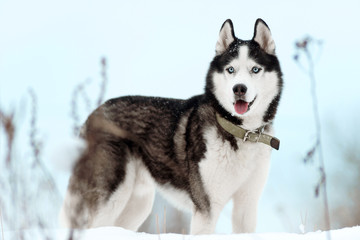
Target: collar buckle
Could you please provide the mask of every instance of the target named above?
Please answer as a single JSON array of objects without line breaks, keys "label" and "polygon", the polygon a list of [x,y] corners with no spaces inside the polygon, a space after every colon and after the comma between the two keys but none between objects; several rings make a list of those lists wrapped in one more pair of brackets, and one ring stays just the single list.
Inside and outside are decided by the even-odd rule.
[{"label": "collar buckle", "polygon": [[260,129],[252,130],[248,130],[246,131],[244,136],[242,140],[243,140],[244,143],[246,141],[251,138],[250,134],[254,134],[253,137],[253,142],[258,142],[261,137],[264,130],[264,127],[262,127],[260,131]]},{"label": "collar buckle", "polygon": [[256,133],[253,131],[249,130],[247,131],[246,132],[244,136],[243,141],[243,142],[247,141],[249,138],[249,134],[252,133]]}]

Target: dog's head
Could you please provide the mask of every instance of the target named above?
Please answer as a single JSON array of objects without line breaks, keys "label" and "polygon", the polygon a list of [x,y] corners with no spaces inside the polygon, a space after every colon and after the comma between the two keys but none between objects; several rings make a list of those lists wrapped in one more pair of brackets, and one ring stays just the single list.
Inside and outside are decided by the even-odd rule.
[{"label": "dog's head", "polygon": [[[270,30],[264,20],[258,19],[255,24],[254,35],[252,40],[244,41],[235,37],[232,21],[230,20],[225,21],[220,31],[219,38],[216,44],[216,55],[211,63],[207,77],[206,90],[207,95],[210,95],[214,101],[217,109],[225,110],[227,114],[240,120],[251,128],[261,125],[270,121],[274,118],[282,89],[282,76],[279,62],[275,54],[275,44],[272,38]],[[252,124],[246,123],[251,120]]]}]

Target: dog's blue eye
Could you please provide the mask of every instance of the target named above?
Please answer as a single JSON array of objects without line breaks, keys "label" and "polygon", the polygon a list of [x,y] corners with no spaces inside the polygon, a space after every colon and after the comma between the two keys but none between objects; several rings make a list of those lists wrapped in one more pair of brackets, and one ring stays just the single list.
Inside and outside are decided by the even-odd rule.
[{"label": "dog's blue eye", "polygon": [[260,72],[261,68],[255,67],[253,67],[252,70],[252,72],[256,74]]},{"label": "dog's blue eye", "polygon": [[230,74],[234,73],[234,68],[233,67],[229,67],[227,70]]}]

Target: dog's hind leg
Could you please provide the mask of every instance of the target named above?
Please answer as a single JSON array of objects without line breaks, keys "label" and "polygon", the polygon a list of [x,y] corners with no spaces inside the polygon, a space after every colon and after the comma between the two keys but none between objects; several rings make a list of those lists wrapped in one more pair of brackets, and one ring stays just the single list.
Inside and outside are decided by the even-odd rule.
[{"label": "dog's hind leg", "polygon": [[131,197],[135,182],[136,178],[136,163],[133,161],[129,161],[126,167],[126,175],[124,180],[117,188],[108,199],[99,204],[96,213],[91,221],[90,227],[110,226],[114,226],[116,222],[117,217],[123,212]]},{"label": "dog's hind leg", "polygon": [[104,226],[111,226],[115,225],[115,221],[124,209],[130,198],[134,186],[135,172],[134,164],[130,162],[128,165],[125,179],[111,195],[108,199],[102,197],[103,194],[99,190],[96,194],[93,190],[90,194],[97,195],[99,199],[98,203],[90,208],[85,205],[81,195],[68,190],[60,214],[60,223],[62,227],[73,228],[88,228]]},{"label": "dog's hind leg", "polygon": [[116,220],[115,225],[131,230],[136,231],[147,218],[151,212],[154,200],[155,190],[155,185],[153,180],[145,166],[139,160],[137,163],[137,169],[135,182],[133,190],[130,198],[125,208]]},{"label": "dog's hind leg", "polygon": [[[136,171],[136,162],[127,157],[125,151],[119,152],[115,152],[111,155],[106,152],[110,152],[105,146],[108,144],[106,142],[98,144],[98,148],[92,147],[79,161],[73,173],[62,209],[60,215],[61,224],[65,227],[74,228],[84,228],[114,225],[116,219],[124,209],[132,193],[134,187]],[[119,148],[127,147],[118,141]],[[116,178],[121,174],[121,179]],[[116,153],[119,155],[112,156]]]}]

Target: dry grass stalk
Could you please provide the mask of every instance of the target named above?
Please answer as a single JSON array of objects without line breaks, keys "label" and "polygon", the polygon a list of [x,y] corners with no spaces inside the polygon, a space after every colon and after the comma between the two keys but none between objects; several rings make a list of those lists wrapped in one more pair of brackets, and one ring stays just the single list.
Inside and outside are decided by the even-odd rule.
[{"label": "dry grass stalk", "polygon": [[[0,213],[1,235],[4,240],[4,227],[11,226],[16,229],[16,239],[28,239],[22,230],[26,228],[38,227],[43,239],[51,239],[53,238],[46,230],[48,223],[37,210],[38,204],[42,204],[41,200],[43,196],[38,194],[47,194],[46,196],[52,197],[52,201],[57,201],[61,199],[55,182],[52,175],[48,170],[42,160],[41,151],[43,146],[40,138],[38,137],[39,133],[37,126],[37,98],[34,91],[30,88],[29,93],[31,106],[30,110],[29,143],[28,147],[30,147],[32,154],[32,161],[29,162],[32,167],[27,167],[28,160],[20,159],[15,159],[12,154],[14,150],[15,134],[16,126],[14,120],[14,114],[5,114],[0,108],[0,124],[4,130],[4,134],[7,146],[6,148],[5,159],[6,168],[0,179]],[[77,86],[73,93],[72,104],[72,116],[76,125],[79,121],[79,116],[77,106],[78,98],[81,96],[90,112],[91,107],[91,103],[85,90],[86,82]],[[107,82],[106,67],[106,60],[102,58],[102,82],[99,99],[99,103],[103,99]],[[68,239],[71,240],[77,238],[77,233],[71,230]],[[31,186],[27,186],[30,178],[32,182]],[[50,208],[58,204],[49,204]],[[7,209],[7,204],[12,206]],[[44,185],[48,187],[44,191]],[[39,170],[43,173],[39,175]],[[77,207],[81,210],[81,205]]]},{"label": "dry grass stalk", "polygon": [[159,240],[161,240],[160,233],[159,221],[159,217],[156,213],[156,229],[158,237]]},{"label": "dry grass stalk", "polygon": [[108,80],[107,77],[107,71],[106,73],[107,67],[107,63],[106,58],[103,57],[101,60],[101,66],[102,68],[101,73],[102,81],[101,81],[99,97],[98,99],[97,106],[100,106],[102,103],[105,95],[105,91]]},{"label": "dry grass stalk", "polygon": [[163,233],[166,233],[166,205],[164,208],[164,218],[163,216],[164,220],[163,218],[164,223],[163,228]]},{"label": "dry grass stalk", "polygon": [[38,133],[37,124],[37,98],[35,93],[33,89],[29,89],[29,94],[31,99],[32,107],[31,111],[30,128],[30,137],[29,135],[30,144],[33,154],[34,161],[33,163],[33,167],[38,167],[43,173],[45,178],[41,179],[44,180],[48,185],[49,189],[55,193],[57,198],[60,199],[60,194],[59,190],[58,190],[54,179],[52,175],[48,170],[44,164],[41,159],[41,154],[42,142],[38,139],[37,138]]},{"label": "dry grass stalk", "polygon": [[[80,120],[78,104],[79,102],[79,96],[82,99],[86,107],[86,115],[88,115],[92,110],[92,102],[89,97],[86,89],[88,85],[91,81],[92,80],[88,79],[83,82],[77,85],[74,89],[72,94],[71,107],[71,116],[73,120],[73,131],[75,136],[78,136],[80,130],[81,124],[81,120]],[[108,82],[107,73],[107,62],[106,58],[102,58],[101,61],[101,78],[100,89],[98,98],[96,102],[96,106],[100,106],[104,100],[106,87]]]},{"label": "dry grass stalk", "polygon": [[[310,80],[311,86],[311,91],[315,124],[316,130],[316,139],[314,147],[309,150],[304,161],[307,162],[314,157],[314,153],[317,152],[318,153],[320,166],[319,168],[320,174],[320,180],[316,186],[315,191],[315,196],[318,197],[321,189],[323,191],[324,215],[325,224],[328,231],[331,229],[330,217],[329,210],[327,188],[327,181],[325,167],[325,163],[323,155],[322,145],[321,138],[321,126],[319,110],[318,105],[318,99],[316,89],[315,64],[313,59],[313,55],[310,49],[310,45],[315,44],[321,47],[322,43],[321,41],[318,41],[310,37],[307,37],[302,40],[296,43],[296,47],[298,51],[294,58],[303,71],[307,74]],[[299,59],[301,54],[304,54],[306,58],[308,64],[308,68],[304,68],[300,63]],[[327,237],[329,240],[332,238],[329,231],[327,233]]]},{"label": "dry grass stalk", "polygon": [[7,149],[6,162],[7,166],[9,166],[12,158],[11,153],[12,155],[13,141],[14,141],[15,127],[13,119],[14,114],[13,113],[8,115],[4,114],[0,109],[0,117],[1,123],[4,129],[6,137],[7,137],[7,142],[8,146]]},{"label": "dry grass stalk", "polygon": [[74,135],[78,135],[80,128],[80,119],[78,107],[78,100],[79,96],[81,96],[87,108],[87,112],[91,110],[91,102],[86,92],[86,87],[90,82],[89,78],[83,82],[79,84],[74,88],[72,96],[71,105],[71,116],[73,120],[73,129]]},{"label": "dry grass stalk", "polygon": [[[37,120],[37,101],[35,91],[29,90],[30,101],[31,105],[30,113],[29,140],[29,145],[22,148],[23,149],[29,147],[32,153],[30,160],[25,157],[14,157],[12,154],[16,142],[15,135],[15,131],[16,127],[14,119],[14,114],[6,114],[0,110],[0,124],[4,129],[5,136],[7,140],[6,157],[6,168],[4,168],[0,180],[2,187],[0,197],[0,218],[2,234],[3,239],[3,228],[10,227],[16,230],[15,238],[20,239],[28,239],[22,229],[36,227],[43,239],[52,239],[46,229],[48,224],[37,210],[42,203],[44,195],[53,197],[52,202],[49,206],[56,206],[56,201],[61,199],[52,175],[47,169],[41,160],[41,154],[42,144],[38,137]],[[39,175],[40,170],[43,174]],[[47,187],[44,190],[44,185]]]},{"label": "dry grass stalk", "polygon": [[157,214],[156,215],[156,230],[157,234],[160,234],[159,223],[159,218]]},{"label": "dry grass stalk", "polygon": [[36,128],[37,120],[37,98],[35,93],[33,89],[29,89],[29,94],[31,101],[31,110],[30,129],[30,135],[29,137],[31,149],[32,149],[33,153],[34,160],[33,165],[34,166],[40,162],[40,150],[42,146],[42,142],[37,139],[38,131],[37,126]]}]

